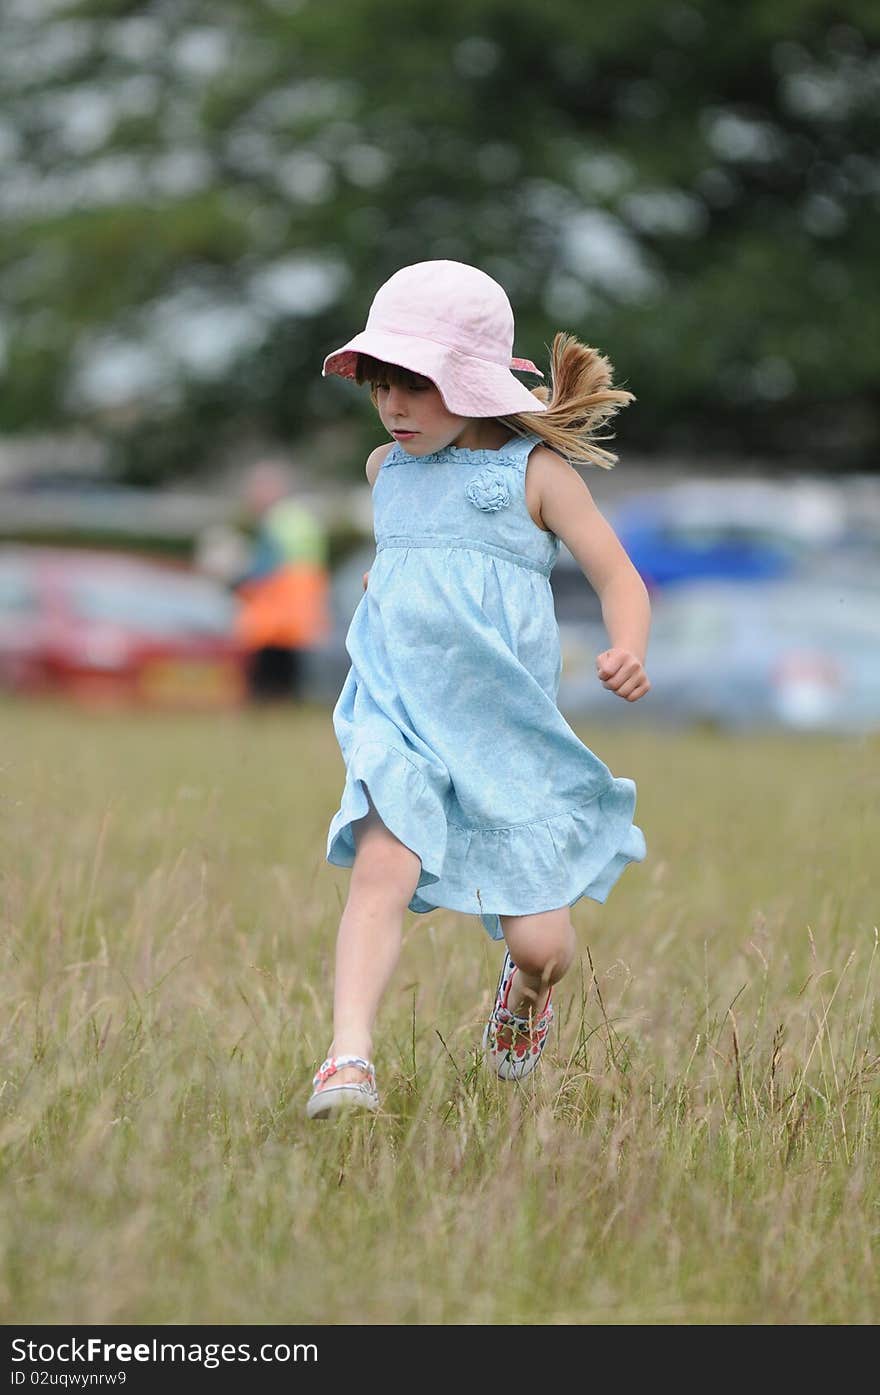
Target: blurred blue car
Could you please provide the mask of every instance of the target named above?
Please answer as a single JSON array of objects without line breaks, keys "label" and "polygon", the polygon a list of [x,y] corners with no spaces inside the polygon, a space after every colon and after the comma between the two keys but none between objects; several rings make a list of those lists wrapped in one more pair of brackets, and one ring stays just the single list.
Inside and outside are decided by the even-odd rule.
[{"label": "blurred blue car", "polygon": [[811,481],[795,481],[789,484],[747,479],[682,481],[664,489],[631,496],[610,512],[609,519],[634,565],[651,591],[709,576],[758,581],[788,575],[805,556],[836,541],[844,531],[844,510],[839,496],[831,487]]}]

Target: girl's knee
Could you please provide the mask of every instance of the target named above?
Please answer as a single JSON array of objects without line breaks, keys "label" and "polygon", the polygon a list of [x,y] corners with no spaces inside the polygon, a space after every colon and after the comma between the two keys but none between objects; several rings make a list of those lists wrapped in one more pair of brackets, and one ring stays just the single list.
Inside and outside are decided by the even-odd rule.
[{"label": "girl's knee", "polygon": [[557,982],[570,968],[576,953],[576,936],[567,907],[554,911],[520,917],[500,916],[502,927],[513,961],[529,977],[540,978],[549,984]]},{"label": "girl's knee", "polygon": [[417,886],[421,871],[421,863],[418,856],[391,833],[372,808],[370,814],[356,825],[355,840],[356,851],[352,872],[351,887],[359,892],[377,891],[408,903]]}]

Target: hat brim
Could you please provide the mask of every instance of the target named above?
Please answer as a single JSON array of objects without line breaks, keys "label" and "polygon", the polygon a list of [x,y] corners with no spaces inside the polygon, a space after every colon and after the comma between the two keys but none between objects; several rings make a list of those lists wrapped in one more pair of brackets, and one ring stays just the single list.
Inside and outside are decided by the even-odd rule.
[{"label": "hat brim", "polygon": [[355,379],[358,354],[363,354],[422,375],[435,384],[448,411],[464,417],[487,417],[546,412],[546,406],[515,378],[506,366],[462,354],[432,341],[380,331],[365,330],[325,359],[321,375]]}]

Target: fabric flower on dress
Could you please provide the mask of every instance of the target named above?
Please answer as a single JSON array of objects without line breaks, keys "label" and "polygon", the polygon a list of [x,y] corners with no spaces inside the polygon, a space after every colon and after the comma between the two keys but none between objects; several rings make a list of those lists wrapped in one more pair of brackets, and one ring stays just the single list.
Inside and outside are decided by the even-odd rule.
[{"label": "fabric flower on dress", "polygon": [[466,495],[469,501],[481,510],[490,512],[500,510],[510,504],[510,494],[507,483],[502,473],[496,468],[488,467],[471,479],[467,486]]}]

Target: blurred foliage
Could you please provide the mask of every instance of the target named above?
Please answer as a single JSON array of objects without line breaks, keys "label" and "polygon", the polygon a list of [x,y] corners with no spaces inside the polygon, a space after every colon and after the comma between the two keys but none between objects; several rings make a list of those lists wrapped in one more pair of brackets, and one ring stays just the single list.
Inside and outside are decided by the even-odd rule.
[{"label": "blurred foliage", "polygon": [[692,0],[622,0],[610,7],[560,0],[522,7],[497,0],[335,0],[152,0],[7,0],[0,68],[0,151],[3,155],[0,352],[4,367],[0,430],[13,432],[89,423],[111,440],[121,472],[142,481],[193,470],[239,439],[316,440],[327,422],[351,422],[353,447],[338,472],[362,475],[364,450],[378,438],[366,394],[319,375],[323,356],[359,330],[377,285],[403,263],[443,256],[477,263],[505,285],[517,311],[517,352],[541,360],[554,331],[563,327],[602,347],[639,400],[619,422],[620,449],[778,454],[806,463],[873,468],[880,425],[880,289],[874,269],[880,186],[880,10],[868,0]]},{"label": "blurred foliage", "polygon": [[[138,555],[192,564],[198,542],[198,530],[173,536],[145,528],[135,532],[60,524],[56,526],[10,527],[0,518],[0,547],[11,544],[60,548],[76,548],[122,554],[126,556]],[[331,572],[351,555],[363,549],[367,540],[364,531],[343,519],[331,519],[326,528],[328,568]],[[253,536],[254,526],[250,519],[235,520],[242,536]]]}]

